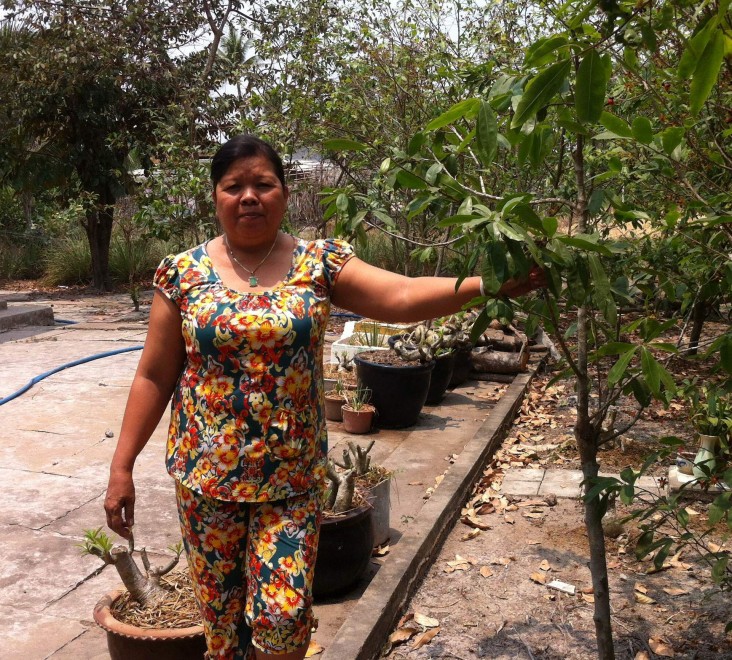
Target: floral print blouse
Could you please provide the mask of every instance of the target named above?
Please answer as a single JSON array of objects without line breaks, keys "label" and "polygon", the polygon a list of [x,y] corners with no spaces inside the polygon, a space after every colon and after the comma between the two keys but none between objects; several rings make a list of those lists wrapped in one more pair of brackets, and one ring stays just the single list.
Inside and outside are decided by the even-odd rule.
[{"label": "floral print blouse", "polygon": [[226,287],[216,272],[204,244],[163,260],[155,275],[154,286],[179,307],[187,357],[173,396],[166,456],[167,469],[171,475],[192,490],[220,500],[269,503],[324,486],[327,439],[323,408],[322,359],[324,336],[330,310],[330,293],[341,268],[354,253],[349,243],[333,239],[309,241],[298,239],[290,270],[283,281],[270,290],[251,294]]}]

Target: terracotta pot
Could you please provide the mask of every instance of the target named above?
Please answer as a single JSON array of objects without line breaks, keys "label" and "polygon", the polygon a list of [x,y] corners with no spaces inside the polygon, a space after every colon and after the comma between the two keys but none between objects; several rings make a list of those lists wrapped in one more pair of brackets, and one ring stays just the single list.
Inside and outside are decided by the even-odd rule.
[{"label": "terracotta pot", "polygon": [[375,411],[374,407],[370,405],[363,405],[360,409],[356,410],[349,404],[342,405],[342,415],[345,432],[355,434],[364,434],[370,432]]},{"label": "terracotta pot", "polygon": [[334,421],[342,421],[342,407],[346,401],[346,398],[342,395],[338,395],[333,392],[326,393],[324,398],[325,410],[325,416],[327,420]]},{"label": "terracotta pot", "polygon": [[367,569],[370,562],[373,543],[372,510],[371,506],[363,506],[338,516],[330,517],[324,516],[321,525],[313,585],[313,595],[316,599],[346,591],[358,581]]},{"label": "terracotta pot", "polygon": [[96,623],[106,631],[109,652],[112,660],[172,660],[205,658],[206,646],[202,625],[185,628],[147,629],[123,623],[114,618],[111,610],[115,601],[125,593],[123,589],[105,595],[95,606],[93,616]]}]

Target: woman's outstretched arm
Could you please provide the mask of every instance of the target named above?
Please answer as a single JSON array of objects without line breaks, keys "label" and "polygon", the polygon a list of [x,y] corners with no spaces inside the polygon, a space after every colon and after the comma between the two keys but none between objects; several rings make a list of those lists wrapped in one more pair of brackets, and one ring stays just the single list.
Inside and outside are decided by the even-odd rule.
[{"label": "woman's outstretched arm", "polygon": [[[467,303],[480,295],[480,277],[465,278],[456,292],[457,278],[445,277],[420,277],[412,278],[390,272],[370,265],[357,258],[352,258],[343,267],[334,286],[333,303],[363,316],[387,322],[400,322],[409,323],[443,316],[457,312]],[[532,269],[525,280],[508,280],[496,295],[515,297],[546,285],[544,272],[537,266]]]}]

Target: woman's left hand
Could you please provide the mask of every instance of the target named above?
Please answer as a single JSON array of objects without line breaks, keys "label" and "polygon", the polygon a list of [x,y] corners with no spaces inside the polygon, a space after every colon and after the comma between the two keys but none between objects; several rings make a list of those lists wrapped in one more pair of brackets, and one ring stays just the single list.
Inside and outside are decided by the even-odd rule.
[{"label": "woman's left hand", "polygon": [[545,288],[548,283],[546,273],[542,267],[535,265],[531,267],[527,277],[520,280],[509,280],[502,285],[499,294],[514,298],[523,295],[537,289]]}]

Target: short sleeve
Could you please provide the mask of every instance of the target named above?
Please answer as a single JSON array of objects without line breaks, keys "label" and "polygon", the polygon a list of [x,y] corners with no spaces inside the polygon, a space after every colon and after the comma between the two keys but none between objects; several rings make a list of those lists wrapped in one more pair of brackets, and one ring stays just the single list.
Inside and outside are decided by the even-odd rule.
[{"label": "short sleeve", "polygon": [[348,260],[354,256],[354,250],[351,244],[345,241],[338,239],[325,239],[324,244],[323,257],[324,273],[329,289],[334,285],[342,268]]},{"label": "short sleeve", "polygon": [[168,298],[177,304],[181,297],[180,280],[180,273],[175,255],[168,255],[162,261],[158,267],[153,279],[153,284],[155,288]]}]

